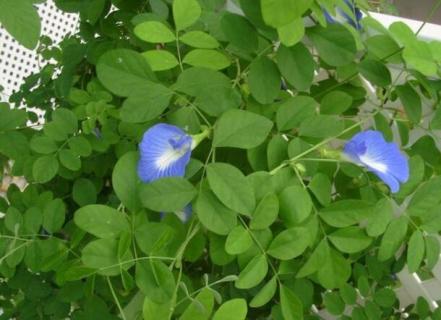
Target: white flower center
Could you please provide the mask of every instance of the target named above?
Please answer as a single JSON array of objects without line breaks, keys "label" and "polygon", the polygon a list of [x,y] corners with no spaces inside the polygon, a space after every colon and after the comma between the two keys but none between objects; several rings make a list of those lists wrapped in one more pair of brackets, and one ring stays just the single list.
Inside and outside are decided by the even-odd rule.
[{"label": "white flower center", "polygon": [[165,170],[172,164],[176,161],[180,159],[185,153],[186,152],[186,148],[182,148],[177,150],[170,147],[155,161],[155,164],[159,171],[160,170]]},{"label": "white flower center", "polygon": [[382,173],[386,173],[388,169],[386,164],[385,166],[385,164],[374,160],[368,156],[366,155],[361,155],[363,156],[359,156],[360,161],[366,165]]}]

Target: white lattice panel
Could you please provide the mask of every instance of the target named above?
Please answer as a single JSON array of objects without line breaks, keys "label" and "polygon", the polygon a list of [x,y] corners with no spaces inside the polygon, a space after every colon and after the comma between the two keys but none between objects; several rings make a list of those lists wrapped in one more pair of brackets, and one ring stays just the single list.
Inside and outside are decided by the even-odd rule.
[{"label": "white lattice panel", "polygon": [[[7,100],[9,95],[18,89],[22,83],[23,79],[32,73],[38,71],[42,66],[42,60],[35,51],[24,48],[7,33],[0,25],[0,84],[5,90],[0,95],[0,100]],[[78,15],[64,13],[57,8],[52,0],[47,0],[45,3],[38,5],[38,11],[41,18],[42,26],[42,34],[51,38],[54,43],[61,41],[66,34],[75,32],[78,27]]]}]

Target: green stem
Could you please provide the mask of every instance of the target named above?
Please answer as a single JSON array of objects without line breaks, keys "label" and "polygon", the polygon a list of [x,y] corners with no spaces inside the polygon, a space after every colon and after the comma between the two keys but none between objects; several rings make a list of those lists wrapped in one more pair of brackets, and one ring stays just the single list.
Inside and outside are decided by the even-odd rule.
[{"label": "green stem", "polygon": [[179,35],[177,30],[175,34],[176,39],[176,43],[178,59],[179,65],[182,72],[184,69],[183,67],[181,55],[180,48]]},{"label": "green stem", "polygon": [[109,277],[106,277],[108,285],[114,300],[117,306],[120,313],[121,318],[124,320],[126,320],[125,313],[124,315],[124,310],[123,310],[117,297],[113,287],[112,285]]}]

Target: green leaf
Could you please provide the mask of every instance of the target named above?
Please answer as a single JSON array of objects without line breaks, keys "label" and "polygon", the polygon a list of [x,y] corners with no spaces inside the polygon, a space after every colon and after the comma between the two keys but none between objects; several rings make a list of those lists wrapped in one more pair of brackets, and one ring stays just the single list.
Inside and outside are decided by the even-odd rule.
[{"label": "green leaf", "polygon": [[80,156],[75,155],[72,151],[68,149],[63,149],[65,150],[62,150],[58,153],[60,162],[62,165],[70,170],[74,171],[78,171],[81,167],[81,161],[79,157]]},{"label": "green leaf", "polygon": [[0,131],[6,131],[16,129],[17,127],[21,127],[25,125],[28,117],[25,109],[10,109],[10,106],[6,103],[0,103]]},{"label": "green leaf", "polygon": [[332,184],[328,176],[320,172],[313,176],[313,177],[308,186],[308,187],[320,203],[325,206],[328,206],[331,202]]},{"label": "green leaf", "polygon": [[192,184],[183,178],[173,177],[166,177],[147,184],[142,184],[139,189],[139,195],[142,205],[145,207],[158,212],[172,212],[182,210],[196,196],[197,191]]},{"label": "green leaf", "polygon": [[173,0],[173,17],[175,22],[176,30],[179,31],[184,29],[194,24],[198,20],[200,16],[202,11],[200,6],[197,0]]},{"label": "green leaf", "polygon": [[328,64],[332,66],[341,66],[346,65],[353,61],[357,52],[355,39],[349,31],[343,26],[339,24],[330,24],[325,28],[318,26],[308,29],[307,34],[313,43],[318,52],[321,59]]},{"label": "green leaf", "polygon": [[218,116],[230,109],[238,107],[241,101],[240,94],[232,86],[230,79],[222,73],[206,68],[197,67],[184,70],[179,76],[176,85],[176,90],[197,98],[193,103],[209,115]]},{"label": "green leaf", "polygon": [[97,205],[87,205],[77,210],[74,215],[74,220],[76,225],[83,230],[94,235],[95,236],[101,238],[116,238],[123,232],[130,232],[130,226],[125,215],[110,207],[96,204]]},{"label": "green leaf", "polygon": [[134,29],[134,32],[137,37],[144,41],[154,43],[165,43],[172,42],[176,39],[174,34],[166,25],[161,22],[157,21],[147,21],[137,25]]},{"label": "green leaf", "polygon": [[0,23],[12,36],[16,40],[22,45],[29,49],[34,49],[37,45],[40,37],[41,27],[40,19],[37,10],[34,6],[32,1],[26,0],[16,0],[12,1],[8,0],[0,0]]},{"label": "green leaf", "polygon": [[314,273],[321,267],[329,249],[329,246],[325,238],[318,245],[312,253],[308,260],[307,261],[298,272],[296,276],[298,278],[304,277]]},{"label": "green leaf", "polygon": [[281,45],[277,52],[276,58],[278,67],[283,77],[292,85],[297,89],[301,91],[307,91],[310,87],[314,78],[315,62],[310,52],[303,43],[299,43],[294,46],[289,48]]},{"label": "green leaf", "polygon": [[169,301],[172,299],[176,285],[174,277],[170,269],[160,260],[148,260],[141,263],[137,263],[135,275],[137,285],[146,296],[151,300],[158,303],[164,303]]},{"label": "green leaf", "polygon": [[72,199],[80,206],[84,206],[96,203],[97,199],[97,191],[95,186],[91,180],[83,178],[80,178],[74,181],[72,192]]},{"label": "green leaf", "polygon": [[89,268],[98,269],[98,274],[110,276],[119,275],[122,269],[127,270],[133,265],[133,262],[127,262],[133,258],[129,249],[123,257],[118,257],[118,240],[111,238],[106,239],[99,239],[88,243],[82,250],[81,259],[84,265]]},{"label": "green leaf", "polygon": [[426,76],[435,76],[438,70],[438,66],[432,54],[429,44],[424,41],[411,41],[413,42],[407,43],[403,50],[402,56],[406,63],[409,69],[414,69],[420,72]]},{"label": "green leaf", "polygon": [[[427,236],[423,239],[425,239],[425,248],[426,264],[428,269],[431,270],[435,267],[439,260],[440,252],[441,251],[439,239],[433,236]],[[26,216],[25,218],[25,224],[26,222]]]},{"label": "green leaf", "polygon": [[299,129],[299,134],[302,136],[317,138],[325,138],[336,135],[340,134],[344,129],[344,123],[338,118],[334,116],[330,115],[318,115],[307,119],[302,122]]},{"label": "green leaf", "polygon": [[226,235],[236,226],[237,222],[237,216],[235,212],[229,209],[222,204],[211,191],[206,188],[202,188],[201,192],[200,192],[196,201],[195,209],[199,219],[203,226],[204,226],[209,230],[217,234]]},{"label": "green leaf", "polygon": [[417,92],[413,88],[410,84],[407,83],[403,85],[396,86],[396,92],[401,101],[403,105],[407,115],[412,122],[416,124],[420,123],[422,115],[422,107],[421,100]]},{"label": "green leaf", "polygon": [[425,253],[425,244],[424,240],[423,235],[420,230],[416,230],[410,238],[407,251],[407,265],[410,273],[416,272],[419,268],[420,265],[423,260]]},{"label": "green leaf", "polygon": [[222,17],[220,23],[221,29],[223,33],[229,42],[234,46],[246,52],[255,52],[258,48],[258,35],[255,29],[248,20],[243,17],[239,15],[226,12]]},{"label": "green leaf", "polygon": [[258,230],[265,229],[272,225],[277,218],[279,210],[279,201],[277,197],[274,193],[269,193],[260,201],[252,215],[252,218],[250,224],[250,228],[254,230]]},{"label": "green leaf", "polygon": [[303,18],[296,18],[288,24],[278,27],[277,29],[280,40],[282,44],[288,47],[292,46],[301,41],[305,33],[305,29],[304,22]]},{"label": "green leaf", "polygon": [[340,229],[330,234],[329,238],[336,248],[342,252],[351,254],[359,252],[367,248],[372,242],[372,238],[368,237],[359,227],[348,227],[346,228]]},{"label": "green leaf", "polygon": [[85,157],[89,156],[92,152],[92,148],[89,141],[84,137],[82,136],[75,136],[71,138],[70,138],[68,142],[68,145],[70,149],[75,155]]},{"label": "green leaf", "polygon": [[202,31],[191,31],[186,33],[180,37],[180,41],[190,46],[195,48],[210,49],[214,49],[219,47],[219,43],[215,38],[208,34]]},{"label": "green leaf", "polygon": [[207,166],[207,176],[210,187],[222,203],[233,210],[246,215],[251,215],[255,207],[255,199],[253,190],[250,184],[240,170],[233,166],[225,163],[212,163]]},{"label": "green leaf", "polygon": [[272,122],[266,118],[257,114],[248,111],[240,110],[231,110],[224,113],[217,121],[214,131],[213,143],[214,147],[232,147],[246,149],[251,149],[261,144],[265,140],[273,126]]},{"label": "green leaf", "polygon": [[142,208],[140,199],[138,195],[140,186],[140,182],[137,173],[137,169],[139,157],[138,152],[129,152],[124,155],[117,161],[112,174],[112,185],[116,194],[121,201],[130,211],[135,212]]},{"label": "green leaf", "polygon": [[147,86],[143,92],[139,91],[135,92],[126,99],[122,106],[120,114],[123,121],[131,123],[141,123],[152,120],[159,117],[169,105],[171,99],[173,95],[173,92],[161,84],[152,84],[147,89]]},{"label": "green leaf", "polygon": [[53,153],[57,151],[58,147],[55,141],[50,138],[46,136],[33,136],[30,142],[30,146],[32,150],[38,153],[45,154],[49,154]]},{"label": "green leaf", "polygon": [[147,61],[153,71],[159,71],[168,70],[176,67],[179,63],[174,55],[168,51],[164,50],[151,50],[142,53],[142,55]]},{"label": "green leaf", "polygon": [[296,96],[290,98],[283,102],[277,110],[276,118],[277,126],[280,131],[284,131],[298,127],[302,122],[316,114],[316,110],[318,105],[316,101],[310,97],[306,96]]},{"label": "green leaf", "polygon": [[185,63],[197,67],[204,67],[215,70],[220,70],[228,67],[231,63],[228,57],[218,51],[210,49],[194,49],[186,54],[182,61]]},{"label": "green leaf", "polygon": [[340,289],[340,294],[343,300],[346,304],[352,305],[356,304],[357,300],[357,291],[349,284],[344,284]]},{"label": "green leaf", "polygon": [[225,250],[228,254],[233,255],[237,255],[242,253],[249,249],[253,243],[253,239],[249,233],[245,228],[240,225],[238,225],[230,231],[227,237],[225,245]]},{"label": "green leaf", "polygon": [[36,182],[41,183],[45,183],[53,179],[57,173],[59,168],[59,164],[57,159],[55,155],[49,155],[43,156],[38,158],[34,163],[32,169],[32,174]]},{"label": "green leaf", "polygon": [[173,228],[166,224],[159,223],[155,222],[148,222],[150,223],[145,223],[136,228],[135,232],[135,236],[136,242],[141,250],[143,252],[149,255],[153,255],[158,253],[169,244],[175,234]]},{"label": "green leaf", "polygon": [[406,235],[408,226],[408,222],[407,217],[402,216],[397,219],[393,220],[389,225],[384,234],[381,242],[378,254],[378,258],[380,261],[384,261],[394,256],[397,251],[401,245]]},{"label": "green leaf", "polygon": [[321,114],[325,114],[330,115],[334,114],[337,115],[341,114],[351,107],[353,102],[352,96],[345,92],[336,90],[330,92],[323,97],[320,103],[321,104],[320,109]]},{"label": "green leaf", "polygon": [[76,115],[70,110],[63,108],[58,108],[53,112],[52,117],[53,121],[68,135],[76,133],[78,129],[78,120]]},{"label": "green leaf", "polygon": [[441,203],[441,177],[435,177],[424,183],[419,186],[419,187],[412,197],[407,207],[407,211],[409,215],[416,216],[423,215],[436,206]]},{"label": "green leaf", "polygon": [[251,93],[255,99],[259,102],[263,104],[269,104],[273,102],[277,97],[279,95],[281,83],[281,77],[278,70],[276,65],[273,61],[266,57],[262,56],[251,63],[249,68],[248,81]]},{"label": "green leaf", "polygon": [[209,320],[211,314],[214,306],[214,296],[212,290],[208,288],[204,288],[195,298],[189,306],[185,310],[181,317],[178,319],[183,320]]},{"label": "green leaf", "polygon": [[323,298],[323,302],[325,307],[327,311],[333,315],[340,315],[344,312],[345,308],[345,304],[338,293],[336,292],[326,292],[326,293]]},{"label": "green leaf", "polygon": [[[324,259],[320,262],[321,264],[318,269],[317,276],[319,281],[321,285],[328,289],[333,289],[338,288],[345,284],[349,278],[351,274],[351,267],[350,262],[343,257],[340,253],[333,249],[327,246],[325,252]],[[332,273],[332,277],[328,276]]]},{"label": "green leaf", "polygon": [[266,304],[272,299],[276,292],[277,288],[277,277],[275,276],[268,282],[267,282],[253,298],[249,303],[250,307],[254,308],[258,308]]},{"label": "green leaf", "polygon": [[305,0],[301,1],[295,0],[261,0],[261,7],[263,19],[265,23],[275,28],[283,26],[302,16],[304,12],[308,10],[312,4],[312,0]]},{"label": "green leaf", "polygon": [[373,208],[370,204],[364,201],[360,200],[353,200],[349,199],[347,200],[341,200],[336,202],[325,208],[320,211],[320,216],[325,222],[331,226],[339,228],[346,227],[357,223],[370,216]]},{"label": "green leaf", "polygon": [[237,298],[239,299],[234,299],[224,302],[215,313],[212,320],[245,320],[247,313],[247,304],[245,300]]},{"label": "green leaf", "polygon": [[372,237],[377,237],[384,233],[389,223],[393,217],[393,208],[391,203],[388,199],[384,198],[379,200],[371,214],[368,218],[368,222],[366,228],[367,234]]},{"label": "green leaf", "polygon": [[135,92],[142,92],[149,89],[153,81],[155,81],[155,76],[147,62],[139,52],[127,49],[116,49],[105,52],[99,59],[96,68],[98,78],[103,85],[109,90],[116,95],[126,97],[133,94]]},{"label": "green leaf", "polygon": [[299,298],[292,290],[285,286],[280,286],[280,298],[281,308],[284,320],[303,320],[303,306],[301,301]]},{"label": "green leaf", "polygon": [[394,291],[392,289],[388,288],[382,288],[375,292],[374,297],[374,301],[380,306],[385,308],[389,308],[393,306],[396,300],[396,296]]},{"label": "green leaf", "polygon": [[382,63],[375,60],[365,59],[360,62],[358,69],[362,76],[364,76],[368,81],[377,86],[384,87],[390,85],[392,81],[390,72],[388,68]]},{"label": "green leaf", "polygon": [[264,279],[267,274],[268,270],[268,266],[267,259],[264,255],[259,255],[254,257],[240,273],[238,278],[235,283],[235,286],[240,289],[249,289],[254,287],[258,285]]},{"label": "green leaf", "polygon": [[7,229],[15,234],[21,227],[22,229],[23,221],[23,217],[20,211],[13,207],[9,207],[7,210],[4,220],[4,224]]},{"label": "green leaf", "polygon": [[[25,229],[28,234],[37,234],[39,231],[43,221],[43,214],[42,210],[37,207],[31,207],[26,212],[25,211],[23,224]],[[6,224],[6,220],[5,222],[5,226]],[[14,232],[14,230],[11,231]]]},{"label": "green leaf", "polygon": [[280,210],[280,214],[279,212],[281,218],[287,226],[290,226],[298,224],[304,221],[310,214],[313,208],[311,199],[307,191],[303,188],[296,185],[286,187],[279,195]]},{"label": "green leaf", "polygon": [[308,246],[310,242],[310,238],[307,229],[302,227],[295,227],[283,231],[277,235],[271,243],[268,249],[267,253],[271,256],[276,258],[280,260],[289,260],[295,258],[299,256],[305,251]]}]

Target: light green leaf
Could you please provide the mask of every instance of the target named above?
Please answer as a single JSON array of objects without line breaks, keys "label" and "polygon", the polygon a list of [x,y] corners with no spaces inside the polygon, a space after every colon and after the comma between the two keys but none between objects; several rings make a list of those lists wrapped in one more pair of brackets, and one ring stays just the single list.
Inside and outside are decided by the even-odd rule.
[{"label": "light green leaf", "polygon": [[372,242],[372,238],[368,237],[359,227],[348,227],[346,228],[340,229],[330,234],[329,238],[336,248],[342,252],[351,254],[359,252],[367,248]]},{"label": "light green leaf", "polygon": [[231,63],[228,57],[218,51],[209,49],[195,49],[187,53],[187,55],[183,58],[183,62],[190,65],[197,67],[204,67],[215,70],[220,70],[228,67]]},{"label": "light green leaf", "polygon": [[269,193],[260,201],[256,208],[256,209],[252,215],[252,218],[250,224],[250,228],[256,230],[264,229],[268,227],[273,224],[276,219],[278,215],[279,209],[279,201],[277,197],[274,193]]},{"label": "light green leaf", "polygon": [[45,183],[51,180],[57,173],[59,168],[59,164],[57,159],[55,155],[49,155],[43,156],[38,158],[34,163],[32,169],[32,174],[36,182],[41,183]]},{"label": "light green leaf", "polygon": [[210,187],[223,204],[233,210],[246,215],[251,215],[255,207],[255,199],[253,189],[240,170],[233,166],[225,163],[212,163],[207,166],[207,176]]},{"label": "light green leaf", "polygon": [[337,91],[332,91],[325,95],[322,99],[320,103],[321,104],[320,109],[320,113],[329,115],[334,114],[338,115],[344,112],[352,106],[353,100],[352,96],[345,92],[336,90]]},{"label": "light green leaf", "polygon": [[280,131],[284,131],[298,127],[302,122],[309,118],[315,116],[318,105],[316,101],[310,97],[306,96],[296,96],[290,98],[283,102],[277,110],[276,118],[277,126]]},{"label": "light green leaf", "polygon": [[328,206],[331,202],[332,184],[328,176],[320,172],[313,176],[313,177],[308,186],[308,187],[320,203],[325,206]]},{"label": "light green leaf", "polygon": [[196,201],[195,210],[201,223],[209,230],[217,234],[226,235],[236,226],[237,222],[237,216],[235,212],[231,210],[224,206],[208,188],[202,188],[201,192],[200,192]]},{"label": "light green leaf", "polygon": [[264,255],[259,255],[254,257],[240,273],[238,278],[235,283],[235,286],[240,289],[248,289],[252,288],[256,286],[264,279],[267,274],[268,270],[268,266],[267,259]]},{"label": "light green leaf", "polygon": [[410,273],[416,272],[419,269],[420,265],[423,260],[425,253],[425,244],[424,240],[423,235],[420,230],[416,230],[410,238],[407,251],[407,265]]},{"label": "light green leaf", "polygon": [[393,217],[393,208],[391,203],[388,199],[384,198],[379,200],[371,214],[368,218],[368,222],[366,228],[367,234],[372,237],[377,237],[384,233],[389,223]]},{"label": "light green leaf", "polygon": [[[438,238],[433,236],[426,236],[425,239],[425,254],[427,269],[432,270],[437,263],[438,263],[441,249],[440,246],[440,242]],[[25,218],[25,223],[26,221],[26,216]]]},{"label": "light green leaf", "polygon": [[296,225],[304,221],[310,214],[312,210],[312,202],[310,197],[307,191],[300,186],[294,185],[286,187],[279,195],[280,211],[280,218],[284,221],[285,225],[290,226]]},{"label": "light green leaf", "polygon": [[233,255],[237,255],[242,253],[249,249],[253,243],[253,239],[249,233],[245,228],[240,225],[238,225],[230,231],[227,237],[225,245],[225,250],[228,254]]},{"label": "light green leaf", "polygon": [[173,0],[173,15],[175,23],[176,29],[178,31],[182,30],[194,24],[198,20],[200,16],[202,11],[200,6],[197,0]]},{"label": "light green leaf", "polygon": [[181,317],[178,319],[183,320],[209,320],[214,306],[214,298],[213,291],[208,288],[204,288],[195,298],[189,306],[185,310]]},{"label": "light green leaf", "polygon": [[154,43],[163,43],[172,42],[176,40],[175,36],[171,30],[167,26],[161,22],[157,21],[147,21],[137,25],[134,29],[134,32],[137,37],[144,41]]},{"label": "light green leaf", "polygon": [[37,45],[40,37],[41,27],[40,19],[37,10],[32,1],[26,0],[0,0],[0,23],[20,44],[29,49],[34,49]]},{"label": "light green leaf", "polygon": [[277,288],[277,278],[275,275],[270,281],[265,284],[261,289],[253,298],[249,303],[250,307],[254,308],[258,308],[266,304],[272,299],[276,292]]},{"label": "light green leaf", "polygon": [[319,213],[321,218],[328,224],[335,227],[340,228],[349,226],[357,223],[370,216],[373,208],[370,204],[364,201],[360,200],[353,200],[349,199],[347,200],[342,200],[338,201],[323,209]]},{"label": "light green leaf", "polygon": [[402,216],[397,219],[393,220],[389,225],[384,234],[381,242],[378,254],[378,258],[381,262],[387,260],[392,257],[397,251],[401,245],[406,235],[408,226],[408,222],[407,217]]},{"label": "light green leaf", "polygon": [[137,169],[139,157],[138,152],[129,152],[124,155],[117,161],[112,174],[112,185],[116,194],[121,201],[130,211],[135,212],[141,208],[141,202],[138,195],[140,186],[140,182],[137,173]]},{"label": "light green leaf", "polygon": [[126,97],[133,94],[135,92],[142,92],[149,89],[151,84],[156,78],[149,65],[139,52],[127,49],[114,49],[103,54],[98,61],[97,66],[97,76],[101,83],[109,90],[116,95]]},{"label": "light green leaf", "polygon": [[430,47],[428,43],[424,41],[414,41],[405,45],[402,55],[408,67],[416,70],[427,76],[433,76],[437,74],[438,69],[438,65],[434,58]]},{"label": "light green leaf", "polygon": [[142,205],[145,207],[158,212],[172,212],[182,210],[196,196],[197,191],[192,184],[183,178],[173,177],[166,177],[147,184],[142,184],[139,189],[139,195]]},{"label": "light green leaf", "polygon": [[407,83],[403,85],[396,86],[395,90],[403,105],[407,115],[412,122],[416,124],[420,123],[422,115],[422,105],[421,100],[417,92],[413,88],[410,84]]},{"label": "light green leaf", "polygon": [[136,264],[135,278],[138,288],[151,300],[157,303],[164,303],[169,301],[172,299],[176,285],[173,274],[169,268],[160,260],[147,260]]},{"label": "light green leaf", "polygon": [[142,53],[143,57],[146,59],[153,71],[159,71],[168,70],[173,68],[177,66],[179,63],[175,56],[171,53],[169,51],[163,50],[151,50]]},{"label": "light green leaf", "polygon": [[302,227],[295,227],[283,231],[277,235],[271,243],[268,249],[267,253],[272,256],[280,260],[289,260],[295,258],[299,256],[305,251],[308,246],[310,242],[310,238],[307,229]]},{"label": "light green leaf", "polygon": [[175,233],[172,227],[166,224],[155,222],[148,222],[136,227],[135,232],[135,236],[136,242],[141,250],[143,252],[149,255],[160,254],[165,247],[171,242]]},{"label": "light green leaf", "polygon": [[101,238],[115,238],[123,232],[130,232],[130,226],[125,215],[117,210],[107,206],[98,204],[96,205],[87,205],[77,210],[74,215],[74,220],[76,225],[83,230]]},{"label": "light green leaf", "polygon": [[278,27],[277,30],[280,40],[282,44],[288,47],[292,46],[299,42],[303,37],[305,33],[305,29],[304,22],[303,18],[297,18],[289,23],[283,26]]},{"label": "light green leaf", "polygon": [[253,61],[250,65],[250,68],[248,76],[248,82],[250,89],[251,93],[255,99],[259,102],[263,104],[268,104],[273,102],[279,94],[280,90],[281,81],[281,77],[278,69],[274,62],[268,58],[263,56]]},{"label": "light green leaf", "polygon": [[283,317],[284,320],[303,320],[303,307],[302,303],[300,299],[292,290],[285,286],[280,286],[280,300]]},{"label": "light green leaf", "polygon": [[243,299],[233,299],[223,303],[215,313],[212,320],[245,320],[247,313],[247,302]]},{"label": "light green leaf", "polygon": [[343,26],[339,24],[330,24],[325,28],[318,26],[308,29],[307,35],[310,38],[318,52],[321,59],[331,66],[341,66],[346,65],[353,61],[357,52],[355,39],[350,32]]},{"label": "light green leaf", "polygon": [[219,118],[214,130],[213,146],[218,147],[232,147],[246,149],[254,148],[262,143],[268,135],[273,125],[271,121],[264,117],[248,111],[240,110],[231,110],[226,112]]},{"label": "light green leaf", "polygon": [[308,10],[312,4],[313,0],[304,0],[300,1],[296,0],[261,0],[261,7],[263,19],[265,23],[275,28],[283,26],[302,16],[304,12]]},{"label": "light green leaf", "polygon": [[186,33],[180,37],[180,41],[192,47],[206,49],[214,49],[219,47],[219,43],[215,38],[208,34],[202,31],[191,31]]},{"label": "light green leaf", "polygon": [[323,302],[325,307],[327,311],[333,315],[337,315],[336,316],[340,315],[344,312],[345,308],[345,304],[338,293],[336,292],[326,292],[326,293],[323,298]]},{"label": "light green leaf", "polygon": [[310,52],[303,43],[299,42],[295,46],[288,48],[282,45],[280,47],[277,52],[276,56],[278,68],[285,79],[298,90],[303,91],[308,91],[314,78],[315,62]]}]

